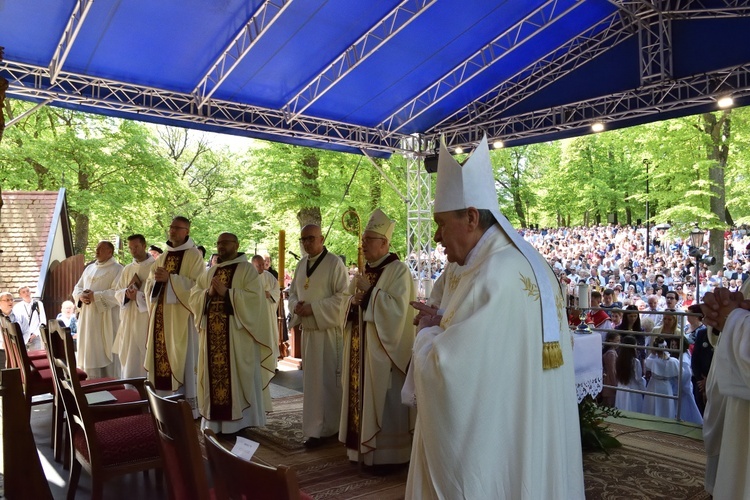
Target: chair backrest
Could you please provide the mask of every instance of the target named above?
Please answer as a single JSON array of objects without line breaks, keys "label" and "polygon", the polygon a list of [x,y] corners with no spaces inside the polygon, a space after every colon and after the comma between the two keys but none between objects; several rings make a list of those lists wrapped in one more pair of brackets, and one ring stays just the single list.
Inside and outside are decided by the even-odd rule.
[{"label": "chair backrest", "polygon": [[300,498],[299,486],[295,472],[286,466],[279,466],[275,468],[252,462],[247,461],[233,454],[220,443],[213,431],[207,428],[204,432],[206,450],[214,482],[214,489],[217,500],[233,499],[260,500],[296,500]]},{"label": "chair backrest", "polygon": [[[6,330],[8,334],[13,356],[15,359],[16,366],[20,369],[22,381],[27,400],[30,401],[29,386],[34,375],[32,372],[37,371],[29,358],[22,332],[19,324],[15,322],[10,322]],[[50,394],[53,390],[50,384],[49,390]]]},{"label": "chair backrest", "polygon": [[6,352],[6,364],[5,368],[17,368],[18,365],[15,354],[15,350],[10,338],[10,334],[11,322],[7,320],[4,316],[0,315],[0,328],[2,331],[4,348]]},{"label": "chair backrest", "polygon": [[82,431],[89,449],[89,455],[91,463],[98,463],[101,459],[97,445],[92,447],[94,432],[94,420],[90,413],[86,397],[82,389],[76,363],[75,350],[72,338],[66,328],[58,326],[55,321],[49,321],[48,344],[50,364],[58,393],[63,403],[66,412],[71,437],[75,435],[78,428]]},{"label": "chair backrest", "polygon": [[23,393],[19,369],[0,370],[0,399],[2,403],[2,443],[4,462],[3,466],[4,482],[4,494],[6,498],[13,499],[18,498],[53,499],[40,462],[29,419],[29,407]]},{"label": "chair backrest", "polygon": [[151,410],[156,426],[162,458],[163,467],[167,480],[170,499],[204,500],[209,498],[209,489],[196,428],[189,403],[183,399],[179,400],[163,398],[156,393],[152,385],[147,381],[146,388]]}]

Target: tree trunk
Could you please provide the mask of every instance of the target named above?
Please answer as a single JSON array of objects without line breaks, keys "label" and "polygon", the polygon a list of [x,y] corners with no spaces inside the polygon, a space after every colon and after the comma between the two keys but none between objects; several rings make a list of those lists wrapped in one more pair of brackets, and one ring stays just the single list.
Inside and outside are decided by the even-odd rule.
[{"label": "tree trunk", "polygon": [[301,163],[301,169],[302,185],[305,192],[308,193],[306,199],[302,200],[303,205],[296,215],[301,227],[311,224],[321,225],[322,221],[320,206],[320,188],[318,183],[319,167],[319,159],[317,155],[314,151],[310,151],[303,159]]},{"label": "tree trunk", "polygon": [[[369,183],[370,191],[370,212],[371,212],[380,207],[382,196],[382,179],[379,172],[374,168],[370,170],[370,179]],[[377,159],[374,161],[381,163],[383,160]],[[361,214],[361,216],[365,217],[369,216],[369,214]]]},{"label": "tree trunk", "polygon": [[[88,245],[89,231],[89,227],[90,219],[87,211],[69,210],[74,222],[75,230],[73,246],[74,248],[74,254],[85,254]],[[79,170],[77,179],[79,192],[88,192],[90,185],[89,174],[85,171]]]},{"label": "tree trunk", "polygon": [[708,135],[707,150],[707,159],[710,160],[709,175],[711,195],[709,199],[710,209],[720,223],[710,231],[709,248],[710,254],[716,258],[716,265],[709,267],[715,272],[723,268],[724,242],[723,233],[727,226],[725,180],[724,174],[729,152],[728,146],[731,130],[731,108],[719,113],[718,117],[713,113],[706,113],[702,114],[703,130]]}]

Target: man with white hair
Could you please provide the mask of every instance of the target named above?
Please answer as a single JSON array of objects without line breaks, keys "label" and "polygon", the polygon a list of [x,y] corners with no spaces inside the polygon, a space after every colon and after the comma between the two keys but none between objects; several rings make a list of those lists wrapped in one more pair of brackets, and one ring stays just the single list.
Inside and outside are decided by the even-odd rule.
[{"label": "man with white hair", "polygon": [[[346,444],[349,460],[358,460],[360,452],[366,465],[382,466],[408,463],[410,457],[413,420],[411,409],[401,403],[400,393],[406,376],[414,340],[413,309],[408,305],[415,297],[415,286],[408,267],[389,249],[395,223],[377,208],[370,217],[362,236],[362,249],[367,262],[364,270],[357,274],[350,284],[349,291],[351,298],[347,325],[345,329],[342,385],[343,391],[339,440]],[[362,400],[360,400],[360,385],[362,389]]]},{"label": "man with white hair", "polygon": [[[450,263],[445,269],[445,288],[439,308],[413,302],[419,312],[419,326],[410,369],[418,412],[405,498],[550,498],[583,499],[584,493],[581,447],[571,339],[564,315],[564,300],[554,274],[538,252],[525,242],[499,210],[486,137],[462,167],[441,144],[434,209],[435,241],[444,245]],[[501,385],[500,391],[491,391],[488,382]],[[410,386],[406,384],[403,397],[408,402]]]},{"label": "man with white hair", "polygon": [[40,300],[32,299],[31,291],[28,286],[23,286],[18,289],[18,294],[21,300],[14,304],[13,309],[14,315],[19,320],[24,317],[28,326],[24,332],[24,340],[29,350],[38,350],[42,349],[41,335],[39,330],[41,325],[46,323],[46,316],[43,304]]}]

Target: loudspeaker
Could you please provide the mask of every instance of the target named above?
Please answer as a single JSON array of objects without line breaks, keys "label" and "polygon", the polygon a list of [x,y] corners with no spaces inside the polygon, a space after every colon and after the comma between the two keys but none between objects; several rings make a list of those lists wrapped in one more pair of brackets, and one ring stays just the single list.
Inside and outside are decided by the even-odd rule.
[{"label": "loudspeaker", "polygon": [[439,155],[427,155],[424,160],[424,164],[425,170],[429,173],[436,173],[438,169],[438,161]]}]

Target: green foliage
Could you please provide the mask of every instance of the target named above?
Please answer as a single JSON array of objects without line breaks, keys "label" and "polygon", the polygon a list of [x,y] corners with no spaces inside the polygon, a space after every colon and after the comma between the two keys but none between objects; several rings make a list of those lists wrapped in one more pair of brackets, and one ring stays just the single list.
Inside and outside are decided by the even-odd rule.
[{"label": "green foliage", "polygon": [[586,396],[579,404],[579,413],[582,447],[585,451],[602,451],[609,455],[608,449],[620,447],[621,443],[612,435],[604,419],[608,417],[620,417],[621,413],[615,408],[598,405],[590,396]]},{"label": "green foliage", "polygon": [[[285,230],[287,248],[299,254],[300,211],[318,215],[330,250],[356,262],[357,236],[342,230],[341,215],[351,208],[359,213],[364,227],[372,210],[378,206],[397,222],[392,249],[404,257],[406,250],[406,159],[397,155],[387,160],[377,160],[377,169],[367,157],[245,139],[245,150],[212,145],[203,133],[79,113],[48,106],[35,111],[6,130],[0,149],[0,186],[6,190],[54,190],[67,187],[77,250],[91,255],[97,241],[140,232],[151,242],[162,244],[169,221],[175,214],[192,218],[191,236],[212,253],[217,235],[225,231],[237,233],[243,249],[251,253],[267,251],[277,258],[279,231]],[[673,235],[685,235],[696,222],[706,228],[723,228],[722,216],[710,204],[717,181],[710,176],[717,168],[716,152],[728,147],[724,176],[726,206],[736,223],[750,223],[750,107],[715,114],[715,119],[731,119],[731,127],[721,128],[727,136],[706,133],[706,116],[693,116],[555,142],[491,151],[500,207],[514,224],[549,226],[606,223],[609,215],[616,213],[619,223],[645,221],[647,200],[651,224],[671,221]],[[11,119],[34,105],[9,99]]]}]

